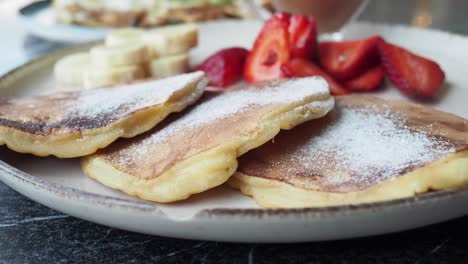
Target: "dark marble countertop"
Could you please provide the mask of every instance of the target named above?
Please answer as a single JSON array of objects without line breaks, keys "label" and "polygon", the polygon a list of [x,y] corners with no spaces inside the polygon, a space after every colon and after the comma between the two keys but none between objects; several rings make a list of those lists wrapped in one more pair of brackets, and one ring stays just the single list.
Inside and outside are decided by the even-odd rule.
[{"label": "dark marble countertop", "polygon": [[[380,263],[468,263],[468,217],[420,229],[395,234],[351,240],[314,243],[288,244],[238,244],[183,240],[132,233],[95,224],[72,217],[47,208],[19,194],[0,182],[0,264],[7,263],[181,263]],[[433,16],[433,27],[462,34],[468,34],[468,21],[464,12],[468,7],[468,1],[415,1],[399,0],[397,1],[372,1],[361,16],[362,20],[390,23],[409,24],[413,15],[413,8],[419,4],[432,4]],[[14,6],[11,0],[0,0],[0,32],[8,37],[2,41],[2,47],[7,50],[0,63],[0,73],[50,51],[65,46],[65,43],[55,43],[40,39],[27,34],[14,19]],[[29,0],[18,0],[17,7]]]}]

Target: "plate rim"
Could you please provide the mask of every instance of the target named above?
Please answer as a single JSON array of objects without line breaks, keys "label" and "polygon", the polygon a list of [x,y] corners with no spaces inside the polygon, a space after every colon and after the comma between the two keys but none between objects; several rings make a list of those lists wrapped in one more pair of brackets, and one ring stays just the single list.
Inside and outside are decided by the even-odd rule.
[{"label": "plate rim", "polygon": [[[353,205],[348,205],[321,207],[293,208],[281,208],[277,209],[267,208],[218,208],[202,209],[192,217],[196,218],[205,217],[210,218],[214,216],[218,217],[227,216],[261,216],[296,217],[335,217],[341,215],[347,215],[362,212],[389,210],[400,207],[410,207],[416,205],[424,205],[439,200],[451,199],[452,197],[468,193],[468,185],[460,188],[447,190],[440,190],[416,195],[416,196],[385,201],[359,204]],[[142,200],[133,200],[92,193],[86,191],[41,179],[20,170],[0,160],[0,179],[3,183],[3,177],[13,176],[16,180],[58,195],[66,199],[85,200],[91,203],[108,207],[118,207],[146,212],[151,211],[164,215],[163,211],[158,207],[159,203],[154,203]]]},{"label": "plate rim", "polygon": [[[392,200],[360,204],[322,207],[313,207],[289,209],[253,208],[216,208],[202,209],[192,217],[195,218],[202,218],[221,217],[226,216],[231,217],[235,216],[242,217],[261,217],[265,216],[274,217],[337,217],[335,216],[354,214],[360,212],[368,212],[384,210],[388,210],[398,207],[408,207],[416,205],[424,205],[435,201],[448,199],[468,193],[468,185],[460,188],[434,191],[416,195],[416,196]],[[159,204],[142,200],[133,200],[97,194],[41,179],[18,169],[0,159],[0,180],[6,184],[4,177],[14,177],[14,179],[49,192],[52,192],[61,196],[66,199],[86,200],[91,203],[97,204],[109,207],[121,207],[141,211],[149,211],[164,215],[164,212],[159,208]],[[48,54],[41,56],[8,71],[4,74],[0,76],[0,89],[7,86],[22,74],[52,60],[76,50],[80,50],[100,42],[101,41],[93,41],[70,46],[56,50]],[[468,37],[460,34],[433,29],[412,28],[404,25],[397,25],[378,23],[357,22],[356,24],[367,26],[394,28],[402,28],[408,30],[414,30],[430,32],[463,38],[468,41]],[[6,144],[3,147],[7,148]]]}]

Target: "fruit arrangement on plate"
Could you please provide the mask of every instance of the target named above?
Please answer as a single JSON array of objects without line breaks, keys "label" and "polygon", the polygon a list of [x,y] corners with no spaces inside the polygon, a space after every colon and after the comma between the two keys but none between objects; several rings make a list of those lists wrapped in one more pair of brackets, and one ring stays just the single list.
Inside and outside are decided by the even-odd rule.
[{"label": "fruit arrangement on plate", "polygon": [[220,51],[207,59],[197,69],[204,70],[211,79],[214,86],[226,87],[241,79],[251,83],[262,81],[273,80],[295,77],[320,76],[327,81],[333,95],[342,95],[354,92],[367,92],[377,90],[386,76],[394,85],[405,94],[412,97],[431,97],[438,89],[444,81],[446,75],[437,63],[429,59],[413,53],[405,48],[393,44],[379,36],[371,36],[365,39],[355,40],[317,42],[317,23],[314,17],[284,13],[276,13],[268,20],[264,24],[254,43],[251,51],[240,48],[231,48]]}]

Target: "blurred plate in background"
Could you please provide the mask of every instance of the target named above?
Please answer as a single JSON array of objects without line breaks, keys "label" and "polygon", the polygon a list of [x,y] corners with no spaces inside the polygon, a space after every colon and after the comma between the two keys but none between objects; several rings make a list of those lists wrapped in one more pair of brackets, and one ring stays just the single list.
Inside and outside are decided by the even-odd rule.
[{"label": "blurred plate in background", "polygon": [[84,26],[63,24],[57,23],[51,6],[52,0],[46,0],[44,1],[34,2],[19,9],[18,14],[17,13],[19,19],[28,32],[34,35],[50,40],[62,42],[71,42],[78,43],[87,42],[104,38],[107,32],[112,29],[109,28],[88,27]]}]

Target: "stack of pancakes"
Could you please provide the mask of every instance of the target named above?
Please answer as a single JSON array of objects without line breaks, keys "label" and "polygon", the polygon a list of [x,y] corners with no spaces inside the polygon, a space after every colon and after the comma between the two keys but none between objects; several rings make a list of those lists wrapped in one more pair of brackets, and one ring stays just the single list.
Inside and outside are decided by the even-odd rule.
[{"label": "stack of pancakes", "polygon": [[66,158],[83,156],[82,167],[85,174],[108,186],[147,200],[159,202],[179,201],[227,182],[231,186],[239,189],[265,207],[308,207],[363,203],[406,197],[431,190],[454,188],[468,184],[468,122],[462,118],[409,102],[387,101],[368,96],[354,95],[335,98],[331,97],[325,80],[315,77],[268,82],[256,85],[240,86],[221,92],[204,91],[208,82],[201,71],[178,76],[120,86],[26,98],[4,98],[0,100],[0,142],[13,150],[42,156],[51,155]]}]

